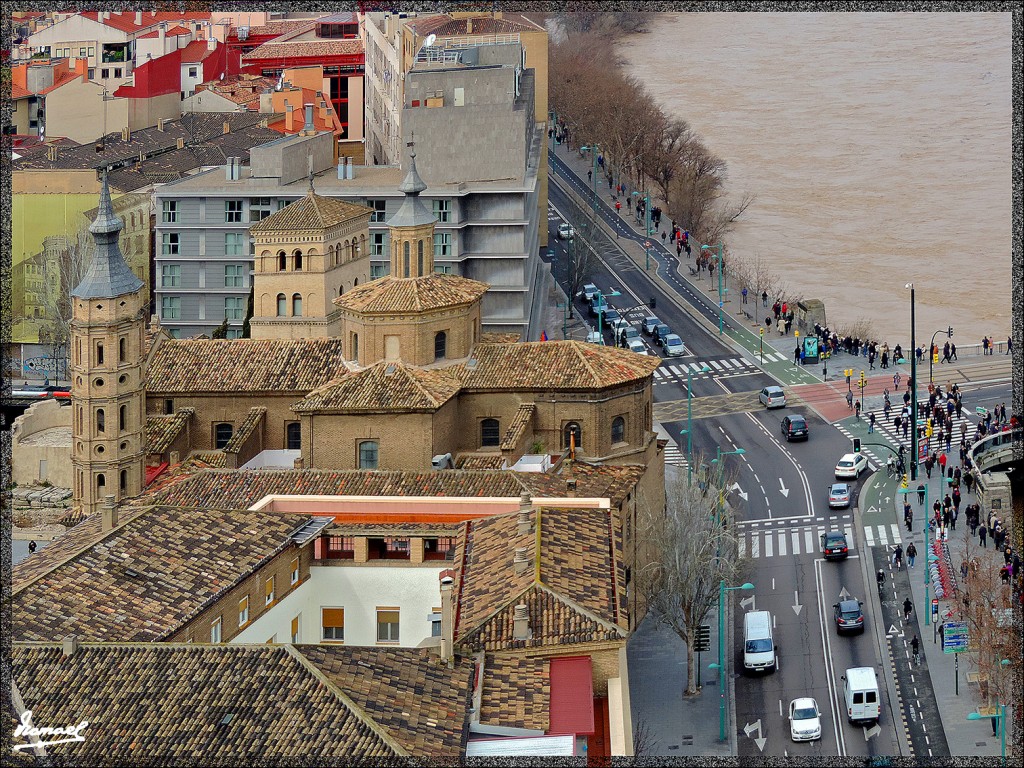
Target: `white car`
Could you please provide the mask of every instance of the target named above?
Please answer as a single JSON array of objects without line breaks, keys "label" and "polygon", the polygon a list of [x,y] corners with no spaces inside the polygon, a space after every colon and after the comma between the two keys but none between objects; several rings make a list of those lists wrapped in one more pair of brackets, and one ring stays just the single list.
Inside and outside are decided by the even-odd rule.
[{"label": "white car", "polygon": [[648,355],[647,349],[644,343],[641,339],[638,338],[629,340],[628,345],[629,350],[635,353],[643,355]]},{"label": "white car", "polygon": [[821,727],[820,712],[816,700],[812,698],[797,698],[790,703],[789,714],[792,741],[808,741],[820,739],[821,735]]},{"label": "white car", "polygon": [[604,343],[603,335],[599,332],[595,330],[591,330],[587,335],[586,342],[601,345],[605,344]]},{"label": "white car", "polygon": [[679,336],[675,334],[670,334],[666,336],[662,345],[666,356],[672,357],[686,355],[685,345]]},{"label": "white car", "polygon": [[567,223],[561,223],[558,228],[558,238],[565,240],[573,239],[575,232],[573,227]]},{"label": "white car", "polygon": [[861,473],[867,469],[867,457],[862,453],[850,453],[844,455],[839,461],[835,468],[835,477],[838,479],[858,479]]}]

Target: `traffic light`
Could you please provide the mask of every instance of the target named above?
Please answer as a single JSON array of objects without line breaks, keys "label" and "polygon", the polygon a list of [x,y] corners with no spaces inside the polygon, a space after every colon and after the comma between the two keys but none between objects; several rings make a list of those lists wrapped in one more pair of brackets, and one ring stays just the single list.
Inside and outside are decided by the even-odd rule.
[{"label": "traffic light", "polygon": [[861,438],[852,438],[853,449],[854,453],[859,453],[861,450]]},{"label": "traffic light", "polygon": [[653,310],[654,309],[656,308],[656,298],[652,296],[649,300],[648,304],[649,308]]},{"label": "traffic light", "polygon": [[699,625],[696,630],[694,648],[694,652],[707,652],[711,650],[710,635],[710,625]]},{"label": "traffic light", "polygon": [[934,429],[933,425],[933,421],[930,417],[927,422],[925,434],[927,438],[932,438]]},{"label": "traffic light", "polygon": [[954,330],[952,326],[948,326],[948,337],[951,338],[953,337],[953,330]]},{"label": "traffic light", "polygon": [[939,356],[937,351],[935,351],[934,353],[933,351],[932,362],[934,363],[938,363],[939,361]]},{"label": "traffic light", "polygon": [[901,484],[902,489],[905,490],[908,488],[908,478],[907,474],[903,474]]}]

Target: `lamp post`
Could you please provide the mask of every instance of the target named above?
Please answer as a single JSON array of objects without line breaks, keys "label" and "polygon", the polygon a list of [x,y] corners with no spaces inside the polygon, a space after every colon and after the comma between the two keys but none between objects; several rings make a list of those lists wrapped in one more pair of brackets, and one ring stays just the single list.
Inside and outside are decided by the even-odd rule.
[{"label": "lamp post", "polygon": [[[929,558],[930,554],[929,543],[929,532],[931,523],[928,504],[929,490],[927,483],[924,483],[923,517],[924,539],[924,565],[923,571],[924,583],[924,626],[930,626],[930,605],[929,598],[930,576]],[[915,489],[908,488],[898,489],[898,493],[905,495],[919,492]]]},{"label": "lamp post", "polygon": [[[917,372],[915,303],[915,291],[913,283],[906,283],[905,288],[909,289],[911,294],[911,371],[911,412],[910,417],[914,422],[913,426],[910,462],[910,474],[912,480],[917,480],[917,466],[919,450],[917,428],[917,391],[918,387]],[[927,549],[927,532],[926,534],[926,551]]]},{"label": "lamp post", "polygon": [[719,332],[721,336],[724,333],[723,320],[723,309],[724,303],[722,281],[722,273],[724,269],[724,264],[722,256],[723,245],[721,243],[715,246],[709,245],[701,245],[701,251],[717,247],[718,253],[717,257],[718,261],[718,283],[719,305]]},{"label": "lamp post", "polygon": [[[692,445],[692,368],[687,368],[687,399],[688,403],[687,420],[687,428],[686,430],[687,438],[688,486],[692,486],[692,466],[693,462]],[[704,363],[699,372],[704,373],[710,372],[711,369]]]},{"label": "lamp post", "polygon": [[726,713],[725,690],[724,645],[725,626],[724,615],[725,592],[741,590],[747,591],[755,589],[753,584],[747,582],[739,586],[727,587],[724,578],[720,582],[718,613],[718,663],[709,664],[709,669],[719,669],[718,675],[720,692],[720,730],[719,739],[724,742],[726,738]]},{"label": "lamp post", "polygon": [[614,290],[604,295],[599,289],[594,297],[598,307],[597,317],[598,319],[598,331],[601,336],[603,344],[603,330],[602,326],[603,316],[603,310],[606,306],[605,297],[621,296],[621,292]]},{"label": "lamp post", "polygon": [[[998,701],[999,713],[994,715],[983,715],[978,712],[969,713],[966,717],[967,720],[974,721],[995,718],[999,719],[1000,723],[1001,751],[1001,758],[1004,765],[1006,761],[1006,713],[1007,705]],[[999,664],[1004,667],[1011,664],[1010,659],[1002,659]]]}]

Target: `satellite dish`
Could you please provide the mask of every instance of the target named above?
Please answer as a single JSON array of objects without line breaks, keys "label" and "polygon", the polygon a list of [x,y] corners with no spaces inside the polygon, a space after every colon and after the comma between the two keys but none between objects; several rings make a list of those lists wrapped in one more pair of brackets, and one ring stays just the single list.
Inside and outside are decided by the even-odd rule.
[{"label": "satellite dish", "polygon": [[423,42],[423,47],[432,47],[436,40],[436,34],[431,33]]}]

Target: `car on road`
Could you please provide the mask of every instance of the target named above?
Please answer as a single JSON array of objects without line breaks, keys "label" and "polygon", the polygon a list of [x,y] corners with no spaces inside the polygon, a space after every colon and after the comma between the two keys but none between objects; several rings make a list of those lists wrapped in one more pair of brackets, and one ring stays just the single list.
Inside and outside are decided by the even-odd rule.
[{"label": "car on road", "polygon": [[835,477],[838,479],[858,479],[861,473],[867,469],[867,457],[862,453],[847,453],[840,459],[835,468]]},{"label": "car on road", "polygon": [[671,357],[682,356],[686,354],[686,348],[681,338],[675,334],[668,334],[663,340],[661,345],[665,355]]},{"label": "car on road", "polygon": [[660,319],[654,316],[648,316],[650,317],[645,317],[642,324],[643,332],[648,335],[653,335],[655,327],[661,324]]},{"label": "car on road", "polygon": [[816,700],[812,698],[797,698],[792,701],[789,708],[789,714],[791,737],[793,741],[808,741],[820,739],[821,735],[821,725],[820,712]]},{"label": "car on road", "polygon": [[603,310],[609,308],[610,305],[605,297],[599,294],[595,294],[589,304],[588,313],[589,311],[590,316],[595,317]]},{"label": "car on road", "polygon": [[620,324],[616,330],[617,335],[621,343],[624,336],[626,347],[634,340],[639,341],[641,336],[639,329],[631,324],[627,323],[624,325]]},{"label": "car on road", "polygon": [[836,531],[829,531],[820,536],[821,550],[826,560],[841,559],[846,559],[848,556],[848,545],[846,537],[844,533]]},{"label": "car on road", "polygon": [[585,284],[580,294],[588,304],[592,303],[594,299],[599,293],[599,288],[593,284]]},{"label": "car on road", "polygon": [[851,500],[851,487],[846,483],[834,483],[829,487],[828,496],[828,502],[829,508],[844,508],[849,507]]},{"label": "car on road", "polygon": [[603,335],[599,332],[595,330],[591,330],[587,335],[586,342],[596,344],[603,345],[604,343]]},{"label": "car on road", "polygon": [[672,333],[672,332],[668,325],[663,323],[659,323],[654,328],[652,335],[654,342],[660,344],[662,339],[666,336]]},{"label": "car on road", "polygon": [[603,306],[599,314],[600,318],[599,326],[603,332],[614,328],[617,322],[621,320],[621,316],[615,308],[608,306]]},{"label": "car on road", "polygon": [[834,610],[833,615],[837,633],[851,632],[862,633],[865,629],[865,619],[862,609],[863,602],[851,598],[839,601],[833,605]]},{"label": "car on road", "polygon": [[646,346],[642,340],[639,338],[628,340],[628,349],[633,352],[638,354],[645,355],[649,355]]},{"label": "car on road", "polygon": [[781,423],[781,427],[782,435],[788,442],[801,439],[805,440],[809,439],[809,432],[806,419],[802,415],[796,414],[785,416]]},{"label": "car on road", "polygon": [[559,225],[557,234],[559,239],[568,240],[574,238],[575,230],[569,223],[563,223]]},{"label": "car on road", "polygon": [[787,403],[785,394],[782,388],[777,386],[768,386],[763,388],[759,394],[759,401],[768,409],[785,407]]}]

